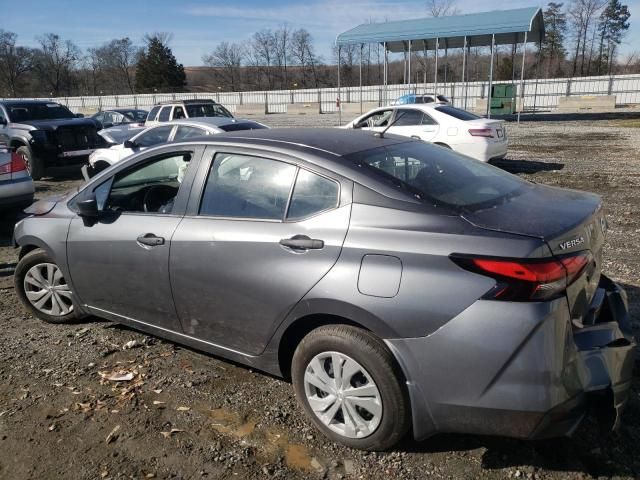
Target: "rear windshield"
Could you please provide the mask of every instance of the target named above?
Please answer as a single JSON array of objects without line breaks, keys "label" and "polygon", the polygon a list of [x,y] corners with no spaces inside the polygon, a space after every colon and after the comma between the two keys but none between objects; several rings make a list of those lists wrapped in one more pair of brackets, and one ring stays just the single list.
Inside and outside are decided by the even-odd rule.
[{"label": "rear windshield", "polygon": [[465,110],[464,110],[449,106],[441,106],[436,108],[436,110],[463,121],[468,121],[480,119],[481,117],[478,116]]},{"label": "rear windshield", "polygon": [[49,102],[45,103],[11,103],[5,105],[7,109],[9,117],[12,122],[16,122],[36,120],[61,119],[68,119],[75,118],[75,115],[65,107],[55,102]]},{"label": "rear windshield", "polygon": [[233,118],[233,116],[227,109],[220,105],[216,104],[189,104],[185,105],[189,118],[198,117],[226,117]]},{"label": "rear windshield", "polygon": [[148,112],[144,110],[127,110],[125,111],[118,111],[121,113],[127,118],[136,122],[143,122],[147,119]]},{"label": "rear windshield", "polygon": [[417,198],[430,203],[471,211],[492,206],[509,197],[519,194],[526,184],[523,180],[498,168],[466,157],[444,148],[423,142],[408,142],[368,150],[348,155],[344,157],[375,174],[379,179],[395,188],[403,190]]},{"label": "rear windshield", "polygon": [[245,122],[241,122],[224,125],[217,127],[226,132],[238,131],[243,130],[265,129],[267,127],[263,125],[256,122],[247,121]]}]

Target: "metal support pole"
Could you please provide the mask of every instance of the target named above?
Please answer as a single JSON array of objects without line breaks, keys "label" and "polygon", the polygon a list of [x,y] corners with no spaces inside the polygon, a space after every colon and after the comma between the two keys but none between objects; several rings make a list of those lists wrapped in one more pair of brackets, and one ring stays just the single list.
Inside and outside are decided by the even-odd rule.
[{"label": "metal support pole", "polygon": [[445,50],[444,63],[445,61],[444,68],[444,81],[445,95],[446,93],[446,86],[448,82],[448,44],[447,39],[444,40],[445,44]]},{"label": "metal support pole", "polygon": [[362,85],[362,61],[364,44],[361,44],[360,52],[360,56],[359,77],[359,86],[360,108],[360,112],[362,115],[363,111],[363,103],[362,96],[363,92]]},{"label": "metal support pole", "polygon": [[406,42],[403,42],[403,83],[405,86],[408,82],[407,81],[407,47]]},{"label": "metal support pole", "polygon": [[521,70],[520,89],[520,97],[521,99],[520,106],[516,105],[518,109],[517,118],[517,122],[519,126],[520,120],[520,116],[521,112],[524,108],[525,95],[524,94],[524,84],[525,64],[526,56],[527,32],[525,32],[524,37],[523,47],[522,62]]},{"label": "metal support pole", "polygon": [[541,44],[541,40],[538,45],[538,52],[536,56],[536,62],[535,83],[534,94],[533,109],[533,113],[535,114],[537,106],[537,98],[538,84],[539,72],[540,60]]},{"label": "metal support pole", "polygon": [[341,53],[341,46],[338,46],[337,73],[338,71],[337,78],[337,105],[339,117],[339,125],[342,125],[341,116],[341,98],[340,100],[341,92],[340,75]]},{"label": "metal support pole", "polygon": [[387,105],[388,101],[387,89],[388,81],[388,56],[387,45],[385,41],[383,45],[384,51],[384,105]]},{"label": "metal support pole", "polygon": [[411,56],[412,52],[411,45],[411,41],[409,41],[408,44],[408,70],[409,86],[409,90],[411,94],[412,83],[413,85],[411,74]]},{"label": "metal support pole", "polygon": [[436,38],[435,53],[435,62],[434,83],[434,98],[436,97],[438,88],[438,56],[439,42],[439,38]]},{"label": "metal support pole", "polygon": [[467,87],[465,71],[466,67],[467,40],[467,36],[464,36],[463,43],[463,55],[462,74],[462,78],[461,80],[463,85],[464,91],[464,101],[463,105],[465,110],[467,107]]},{"label": "metal support pole", "polygon": [[487,102],[487,108],[486,110],[487,118],[491,118],[491,108],[492,92],[493,70],[494,59],[495,41],[495,34],[492,34],[491,50],[490,61],[489,80]]},{"label": "metal support pole", "polygon": [[426,41],[423,40],[423,53],[424,67],[423,82],[426,88],[427,78],[427,46]]}]

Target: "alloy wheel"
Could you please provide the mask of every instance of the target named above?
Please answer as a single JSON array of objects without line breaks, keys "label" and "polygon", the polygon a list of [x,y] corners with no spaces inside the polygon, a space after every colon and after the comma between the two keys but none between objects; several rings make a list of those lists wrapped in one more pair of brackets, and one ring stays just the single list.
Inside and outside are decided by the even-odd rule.
[{"label": "alloy wheel", "polygon": [[35,265],[28,270],[24,278],[24,288],[25,294],[30,303],[39,311],[45,314],[53,316],[63,316],[67,315],[73,311],[73,305],[71,297],[71,291],[65,280],[61,271],[57,265],[50,263],[42,263]]},{"label": "alloy wheel", "polygon": [[383,412],[381,395],[377,386],[365,368],[352,358],[342,353],[336,352],[322,352],[314,357],[305,368],[304,383],[306,398],[309,405],[317,417],[326,427],[343,436],[350,438],[364,438],[374,433],[381,421]]}]

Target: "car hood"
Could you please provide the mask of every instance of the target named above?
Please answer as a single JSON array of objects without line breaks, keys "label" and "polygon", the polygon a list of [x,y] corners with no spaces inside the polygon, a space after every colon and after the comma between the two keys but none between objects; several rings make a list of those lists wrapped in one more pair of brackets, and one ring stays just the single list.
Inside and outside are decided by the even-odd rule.
[{"label": "car hood", "polygon": [[32,120],[21,123],[15,124],[15,128],[32,129],[50,131],[54,131],[61,127],[75,126],[80,127],[91,127],[96,128],[96,123],[94,120],[87,118],[74,118],[72,119],[42,120]]},{"label": "car hood", "polygon": [[503,202],[489,208],[466,213],[462,215],[467,221],[479,227],[492,230],[540,238],[548,241],[556,238],[563,233],[568,232],[583,224],[599,210],[601,205],[601,198],[597,195],[585,192],[535,184],[527,184],[519,195],[509,197]]},{"label": "car hood", "polygon": [[50,196],[38,201],[34,203],[26,209],[24,211],[26,214],[36,216],[44,215],[52,211],[53,209],[58,203],[63,202],[78,192],[78,187],[73,189],[66,192]]}]

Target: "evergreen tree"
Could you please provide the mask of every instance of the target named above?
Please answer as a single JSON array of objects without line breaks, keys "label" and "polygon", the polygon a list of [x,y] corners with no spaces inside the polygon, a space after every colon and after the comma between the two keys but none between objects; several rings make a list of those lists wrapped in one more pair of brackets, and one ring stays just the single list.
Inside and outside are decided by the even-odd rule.
[{"label": "evergreen tree", "polygon": [[545,37],[541,47],[541,57],[546,64],[546,68],[545,72],[547,77],[561,75],[562,71],[561,65],[567,53],[564,44],[565,36],[567,28],[567,22],[566,13],[562,11],[563,3],[558,3],[550,2],[547,6],[543,13],[545,28]]},{"label": "evergreen tree", "polygon": [[182,90],[186,83],[186,77],[183,65],[177,63],[176,59],[168,45],[168,36],[160,34],[154,34],[146,38],[147,46],[141,53],[136,68],[136,90],[142,92],[150,92],[155,90],[162,91],[171,91]]},{"label": "evergreen tree", "polygon": [[630,13],[627,6],[621,4],[619,0],[610,0],[600,17],[600,22],[598,28],[600,36],[600,42],[597,66],[598,73],[605,73],[605,67],[607,73],[610,74],[617,47],[621,42],[623,37],[630,25],[628,21],[630,17]]}]

